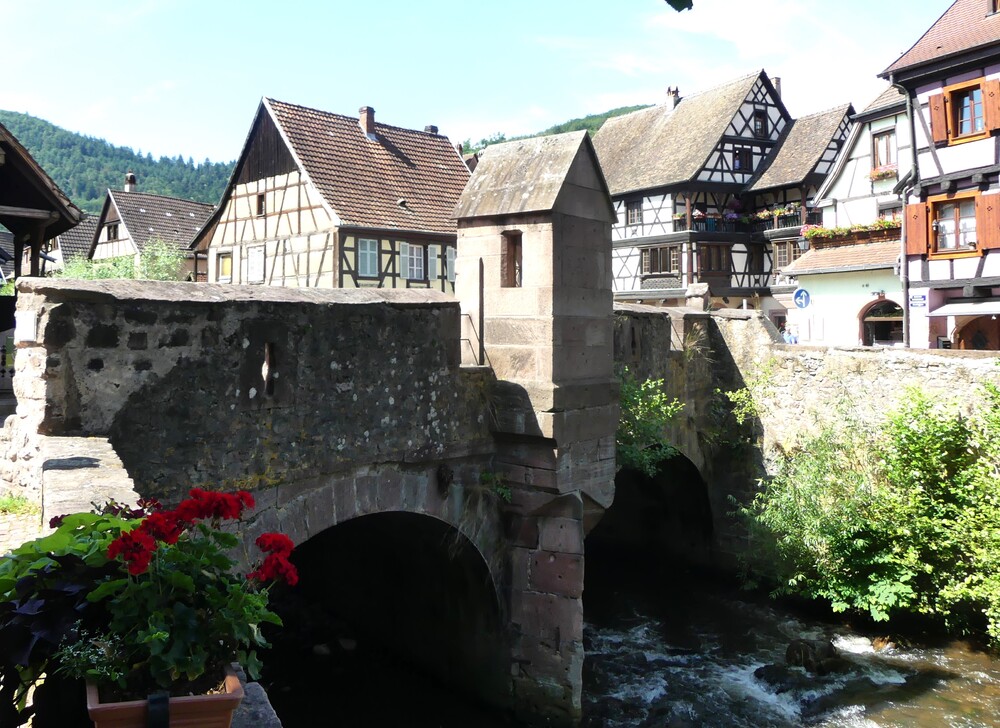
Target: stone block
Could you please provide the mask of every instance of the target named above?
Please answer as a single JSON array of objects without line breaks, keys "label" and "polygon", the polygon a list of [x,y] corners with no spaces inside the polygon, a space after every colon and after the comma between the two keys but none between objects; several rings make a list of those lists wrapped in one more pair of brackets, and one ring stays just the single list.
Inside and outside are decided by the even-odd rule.
[{"label": "stone block", "polygon": [[582,554],[572,554],[547,551],[539,551],[532,555],[529,577],[529,590],[571,597],[581,597],[583,592],[584,560]]},{"label": "stone block", "polygon": [[527,637],[546,641],[558,648],[564,643],[582,642],[583,629],[583,611],[581,598],[529,591],[521,592],[514,591],[511,596],[511,610],[510,619],[512,623],[519,626],[521,634]]},{"label": "stone block", "polygon": [[584,554],[584,548],[582,526],[579,518],[569,518],[549,517],[539,519],[538,531],[539,539],[539,546],[542,550],[572,554]]},{"label": "stone block", "polygon": [[360,514],[359,513],[354,478],[344,478],[331,483],[334,493],[335,511],[338,519],[338,523],[342,523]]},{"label": "stone block", "polygon": [[[538,519],[530,516],[513,515],[509,519],[506,536],[508,542],[514,546],[530,549],[537,549],[539,545],[539,528]],[[528,585],[526,579],[522,586]]]}]

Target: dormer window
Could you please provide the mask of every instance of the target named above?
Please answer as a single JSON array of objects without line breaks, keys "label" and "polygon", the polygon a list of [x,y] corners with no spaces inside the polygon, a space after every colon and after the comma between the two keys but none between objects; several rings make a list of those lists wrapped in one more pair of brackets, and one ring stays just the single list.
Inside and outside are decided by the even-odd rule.
[{"label": "dormer window", "polygon": [[758,138],[764,138],[768,136],[768,120],[766,110],[760,109],[754,110],[753,121],[753,135]]}]

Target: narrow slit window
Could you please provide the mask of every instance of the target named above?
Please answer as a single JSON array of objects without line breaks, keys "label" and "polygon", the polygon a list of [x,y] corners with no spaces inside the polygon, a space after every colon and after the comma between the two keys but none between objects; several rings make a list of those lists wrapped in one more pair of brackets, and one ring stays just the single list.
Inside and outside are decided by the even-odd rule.
[{"label": "narrow slit window", "polygon": [[261,371],[263,380],[263,391],[266,396],[273,396],[274,392],[274,374],[273,345],[269,342],[265,342],[264,347],[264,353],[262,369]]},{"label": "narrow slit window", "polygon": [[522,287],[522,237],[520,232],[505,232],[503,236],[503,249],[501,259],[501,265],[502,287]]},{"label": "narrow slit window", "polygon": [[266,198],[265,194],[258,194],[256,197],[256,212],[257,216],[264,216],[266,213]]}]

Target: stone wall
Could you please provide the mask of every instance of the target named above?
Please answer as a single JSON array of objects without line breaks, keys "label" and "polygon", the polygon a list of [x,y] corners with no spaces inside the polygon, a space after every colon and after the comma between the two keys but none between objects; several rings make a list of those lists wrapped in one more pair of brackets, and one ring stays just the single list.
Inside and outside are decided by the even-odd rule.
[{"label": "stone wall", "polygon": [[35,280],[21,284],[19,314],[37,334],[19,336],[16,381],[23,383],[17,415],[43,433],[108,437],[140,492],[175,501],[191,486],[255,488],[303,482],[365,464],[435,462],[489,453],[492,449],[486,403],[490,378],[486,370],[459,368],[459,307],[455,300],[433,291],[355,291],[255,288],[120,281],[78,282]]}]

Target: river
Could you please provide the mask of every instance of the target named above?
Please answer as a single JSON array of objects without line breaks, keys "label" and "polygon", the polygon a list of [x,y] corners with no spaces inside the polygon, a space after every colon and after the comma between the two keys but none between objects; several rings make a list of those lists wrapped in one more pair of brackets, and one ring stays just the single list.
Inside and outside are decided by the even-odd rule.
[{"label": "river", "polygon": [[[873,648],[877,632],[854,630],[824,614],[780,603],[666,563],[654,568],[620,556],[604,561],[592,556],[587,565],[584,725],[588,728],[634,726],[649,728],[720,728],[814,726],[929,728],[1000,726],[1000,662],[959,642]],[[287,728],[333,724],[339,727],[387,725],[438,728],[496,728],[520,725],[504,713],[489,709],[447,689],[375,647],[360,644],[338,659],[322,654],[270,669],[269,695]],[[754,675],[765,665],[783,665],[787,643],[800,638],[831,640],[850,666],[845,674],[809,677],[802,668],[780,669],[782,680],[774,685]]]}]

